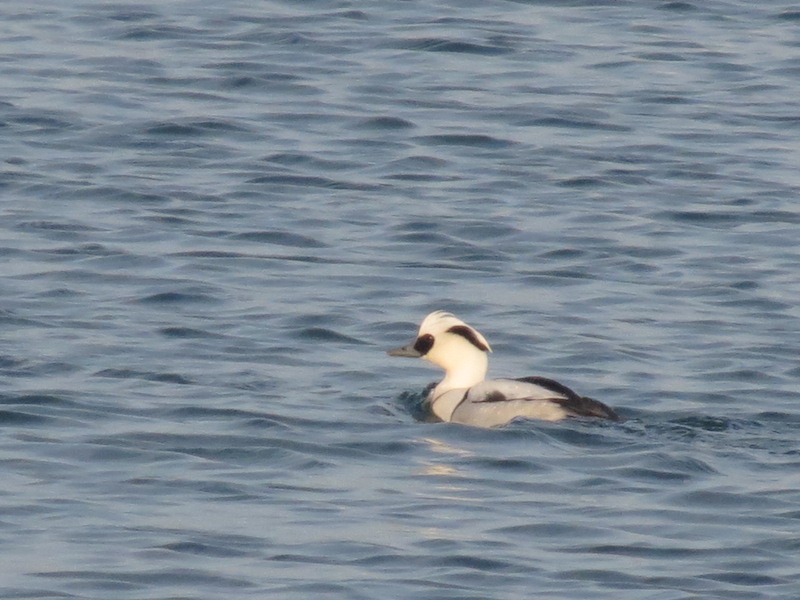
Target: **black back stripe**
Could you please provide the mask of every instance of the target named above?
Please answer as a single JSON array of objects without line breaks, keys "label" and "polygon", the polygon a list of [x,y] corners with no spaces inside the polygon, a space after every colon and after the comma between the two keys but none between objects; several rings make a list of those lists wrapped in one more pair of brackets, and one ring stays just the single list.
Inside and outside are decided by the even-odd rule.
[{"label": "black back stripe", "polygon": [[453,410],[453,412],[461,406],[467,400],[469,393],[469,389],[467,389],[459,402],[455,407]]},{"label": "black back stripe", "polygon": [[488,351],[488,347],[476,336],[474,330],[467,326],[461,325],[456,325],[451,327],[446,331],[463,337],[478,349],[485,352]]},{"label": "black back stripe", "polygon": [[531,398],[523,396],[515,397],[508,397],[498,391],[492,391],[482,398],[472,401],[475,403],[496,403],[509,401],[536,402],[551,402],[561,404],[570,400],[565,398],[559,397],[541,398],[539,397]]}]

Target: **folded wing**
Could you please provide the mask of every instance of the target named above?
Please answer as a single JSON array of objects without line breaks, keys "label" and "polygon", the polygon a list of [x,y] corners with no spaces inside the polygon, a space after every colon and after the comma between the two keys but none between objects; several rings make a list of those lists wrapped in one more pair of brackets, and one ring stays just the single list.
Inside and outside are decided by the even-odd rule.
[{"label": "folded wing", "polygon": [[543,377],[534,376],[517,379],[496,380],[477,385],[470,389],[464,400],[475,404],[490,403],[512,403],[516,405],[518,401],[529,402],[547,402],[556,405],[562,409],[567,416],[582,417],[595,417],[617,421],[621,418],[608,406],[589,397],[581,396],[568,387],[556,381]]}]

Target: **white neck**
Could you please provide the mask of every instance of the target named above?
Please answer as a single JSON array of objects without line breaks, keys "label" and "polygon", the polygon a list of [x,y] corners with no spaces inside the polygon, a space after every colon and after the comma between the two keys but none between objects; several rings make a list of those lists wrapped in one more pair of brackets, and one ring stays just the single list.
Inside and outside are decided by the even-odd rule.
[{"label": "white neck", "polygon": [[485,380],[488,367],[488,357],[485,352],[477,351],[463,353],[454,361],[446,361],[447,365],[441,363],[445,361],[436,362],[446,370],[445,377],[434,389],[431,395],[432,399],[431,408],[438,417],[445,421],[449,421],[453,412],[463,397],[463,394],[447,394],[454,390],[465,390]]}]

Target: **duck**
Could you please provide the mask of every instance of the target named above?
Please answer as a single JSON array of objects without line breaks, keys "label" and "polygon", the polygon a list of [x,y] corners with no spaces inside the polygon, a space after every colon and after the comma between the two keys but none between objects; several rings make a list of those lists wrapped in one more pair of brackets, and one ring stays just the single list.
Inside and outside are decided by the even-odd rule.
[{"label": "duck", "polygon": [[487,380],[488,356],[492,349],[483,335],[453,314],[443,310],[437,310],[424,317],[414,341],[410,344],[386,351],[392,357],[421,358],[445,370],[445,377],[431,388],[424,405],[436,420],[480,427],[502,426],[516,419],[537,419],[547,421],[557,421],[574,417],[588,417],[619,421],[620,417],[613,409],[599,401],[578,394],[568,387],[554,380],[539,376]]}]

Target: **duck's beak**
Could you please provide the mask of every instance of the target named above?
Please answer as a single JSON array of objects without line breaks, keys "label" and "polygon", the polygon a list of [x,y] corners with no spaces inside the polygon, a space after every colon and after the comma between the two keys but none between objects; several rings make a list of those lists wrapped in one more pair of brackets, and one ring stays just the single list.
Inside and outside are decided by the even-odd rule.
[{"label": "duck's beak", "polygon": [[398,357],[402,357],[419,358],[422,356],[420,352],[415,349],[413,344],[409,344],[409,345],[389,350],[387,352],[388,355]]}]

